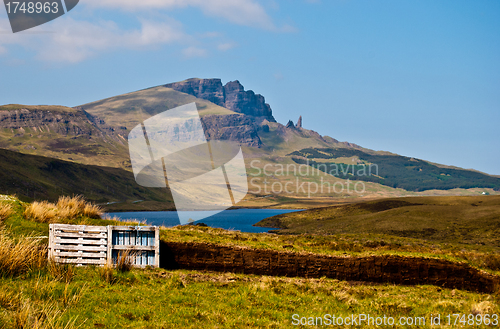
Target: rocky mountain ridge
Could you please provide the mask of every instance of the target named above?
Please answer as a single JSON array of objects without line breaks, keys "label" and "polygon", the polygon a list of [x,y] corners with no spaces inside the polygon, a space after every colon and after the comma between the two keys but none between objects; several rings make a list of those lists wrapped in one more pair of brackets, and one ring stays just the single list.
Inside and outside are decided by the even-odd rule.
[{"label": "rocky mountain ridge", "polygon": [[106,124],[103,120],[88,113],[82,110],[73,109],[69,108],[65,111],[51,111],[49,107],[28,107],[21,105],[9,105],[9,108],[4,107],[0,107],[0,129],[10,129],[13,133],[16,129],[21,135],[26,129],[30,129],[33,133],[53,133],[65,136],[77,136],[81,135],[96,136],[104,138],[109,138],[117,140],[118,134],[116,129]]},{"label": "rocky mountain ridge", "polygon": [[108,125],[104,120],[79,109],[56,106],[41,106],[8,105],[0,107],[0,148],[36,155],[78,162],[84,164],[92,164],[125,168],[129,167],[128,153],[126,135],[126,130]]},{"label": "rocky mountain ridge", "polygon": [[246,91],[241,83],[237,80],[228,82],[226,85],[223,85],[221,79],[200,79],[194,78],[183,81],[174,83],[167,84],[164,86],[206,100],[235,112],[258,117],[263,117],[271,122],[275,122],[270,105],[265,102],[264,96],[255,93],[251,90]]}]

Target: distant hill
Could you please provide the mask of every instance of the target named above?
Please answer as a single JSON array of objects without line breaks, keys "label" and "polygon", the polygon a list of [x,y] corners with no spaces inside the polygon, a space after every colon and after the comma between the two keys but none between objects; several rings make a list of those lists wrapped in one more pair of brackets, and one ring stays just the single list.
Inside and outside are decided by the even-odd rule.
[{"label": "distant hill", "polygon": [[458,197],[454,196],[393,198],[335,206],[279,215],[261,221],[255,226],[283,228],[276,233],[289,234],[300,234],[304,233],[313,234],[360,234],[371,233],[413,238],[450,243],[477,245],[486,245],[500,252],[500,196],[489,196]]},{"label": "distant hill", "polygon": [[79,163],[115,167],[129,167],[128,152],[125,131],[119,127],[113,127],[107,124],[102,120],[80,109],[58,106],[31,106],[12,104],[10,105],[0,106],[0,148],[31,154],[77,162]]},{"label": "distant hill", "polygon": [[500,191],[500,178],[484,174],[476,171],[439,167],[423,160],[397,155],[388,155],[370,154],[357,149],[333,148],[306,148],[289,154],[296,163],[309,165],[322,171],[344,179],[359,180],[373,182],[396,188],[401,188],[411,191],[421,191],[435,189],[443,190],[457,188],[489,188]]},{"label": "distant hill", "polygon": [[[98,203],[117,202],[121,203],[138,201],[155,202],[161,203],[164,208],[172,207],[171,196],[165,189],[144,188],[137,184],[132,173],[124,169],[85,165],[38,156],[23,154],[7,150],[0,149],[0,194],[17,194],[22,200],[46,200],[55,201],[61,195],[82,195],[87,199]],[[134,209],[130,204],[129,208]]]},{"label": "distant hill", "polygon": [[[348,142],[343,142],[307,129],[307,117],[300,117],[296,123],[291,120],[285,124],[275,122],[271,108],[265,101],[264,97],[244,88],[238,80],[223,85],[220,79],[189,79],[183,81],[150,88],[112,97],[75,107],[11,105],[0,106],[0,148],[23,153],[64,160],[79,164],[121,168],[131,173],[127,139],[130,130],[148,118],[178,106],[193,102],[197,104],[207,139],[231,140],[239,143],[243,149],[250,179],[254,178],[249,187],[251,193],[258,196],[269,194],[266,189],[276,183],[291,186],[292,193],[276,192],[286,197],[306,197],[299,187],[304,184],[327,182],[332,185],[336,183],[346,184],[346,178],[352,181],[361,180],[366,181],[366,190],[360,195],[353,195],[346,192],[336,193],[320,192],[314,197],[331,198],[385,197],[394,196],[419,195],[424,191],[429,194],[464,194],[495,193],[494,189],[498,189],[498,178],[476,172],[434,164],[422,160],[402,157],[388,152],[373,151]],[[361,165],[376,164],[380,167],[377,176],[365,176],[347,173],[334,176],[324,174],[324,167],[330,168],[338,164],[350,165],[358,170]],[[260,169],[274,167],[278,165],[302,165],[304,161],[316,169],[306,175],[297,175],[293,173],[264,175]]]}]

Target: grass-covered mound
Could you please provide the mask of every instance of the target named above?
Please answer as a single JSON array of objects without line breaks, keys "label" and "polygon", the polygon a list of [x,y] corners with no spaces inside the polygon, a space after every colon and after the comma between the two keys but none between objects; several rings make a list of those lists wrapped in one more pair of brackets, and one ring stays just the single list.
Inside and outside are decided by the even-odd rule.
[{"label": "grass-covered mound", "polygon": [[405,238],[414,238],[437,243],[452,243],[459,244],[465,247],[476,247],[485,246],[496,252],[500,252],[500,195],[465,197],[459,196],[393,198],[326,207],[299,212],[284,214],[265,219],[257,224],[258,226],[282,228],[276,233],[287,234],[300,234],[304,233],[315,234],[382,234]]}]

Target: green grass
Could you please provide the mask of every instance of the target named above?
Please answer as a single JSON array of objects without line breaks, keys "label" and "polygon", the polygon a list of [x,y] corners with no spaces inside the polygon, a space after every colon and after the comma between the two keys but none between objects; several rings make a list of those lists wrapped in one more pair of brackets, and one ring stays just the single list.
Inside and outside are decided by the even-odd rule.
[{"label": "green grass", "polygon": [[77,110],[73,108],[64,106],[50,105],[27,105],[13,104],[10,104],[6,105],[1,105],[0,107],[0,111],[8,111],[25,109],[30,110],[39,110],[57,112],[77,112]]},{"label": "green grass", "polygon": [[[316,279],[276,277],[196,271],[156,269],[148,268],[122,272],[106,268],[61,266],[50,263],[40,268],[35,267],[18,275],[0,277],[0,328],[209,328],[292,328],[292,315],[297,314],[301,317],[320,317],[326,314],[345,317],[355,314],[369,314],[373,317],[381,316],[394,317],[426,317],[426,325],[420,327],[429,328],[429,315],[440,313],[442,320],[448,314],[499,314],[500,294],[484,294],[425,285],[415,286],[398,286],[390,284],[372,284],[357,282],[347,282],[324,278]],[[394,253],[424,255],[460,261],[459,250],[450,245],[427,242],[423,240],[376,235],[344,235],[334,236],[253,234],[194,226],[184,226],[160,230],[163,241],[183,241],[216,243],[222,245],[235,245],[259,248],[328,254],[353,254]],[[47,235],[48,224],[30,221],[22,216],[23,209],[28,205],[17,199],[3,196],[1,204],[11,204],[12,212],[4,222],[14,238],[24,235]],[[100,225],[117,224],[115,222],[81,216],[69,221],[74,224]],[[364,325],[357,328],[375,328]]]},{"label": "green grass", "polygon": [[[0,278],[0,318],[5,324],[16,315],[22,302],[29,303],[34,310],[49,309],[58,313],[59,328],[68,323],[75,323],[73,327],[90,328],[291,328],[293,314],[308,317],[313,317],[331,314],[344,317],[362,313],[374,316],[411,317],[425,317],[428,323],[430,314],[475,313],[479,311],[498,314],[499,296],[444,289],[431,286],[404,287],[385,284],[369,285],[324,279],[279,278],[263,276],[186,271],[168,271],[160,269],[134,270],[128,273],[114,272],[114,283],[108,283],[101,277],[99,268],[75,268],[76,274],[70,283],[55,280],[49,273],[38,272],[24,278]],[[2,302],[2,296],[8,296],[9,303]]]},{"label": "green grass", "polygon": [[283,228],[280,233],[296,234],[301,233],[330,234],[359,233],[384,234],[401,237],[415,238],[430,241],[460,244],[464,246],[473,245],[492,247],[496,252],[500,250],[499,226],[500,218],[500,196],[494,196],[456,197],[452,196],[391,198],[315,209],[297,213],[284,214],[263,220],[258,225]]}]

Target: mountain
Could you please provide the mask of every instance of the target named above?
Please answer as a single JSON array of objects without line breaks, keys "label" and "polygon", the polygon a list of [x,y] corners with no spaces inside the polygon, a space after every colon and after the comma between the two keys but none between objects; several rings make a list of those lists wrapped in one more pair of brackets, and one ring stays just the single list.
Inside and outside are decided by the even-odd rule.
[{"label": "mountain", "polygon": [[193,78],[184,81],[163,85],[108,98],[76,107],[104,120],[108,124],[127,134],[134,127],[150,117],[169,109],[192,102],[196,102],[206,134],[207,139],[222,139],[235,141],[244,146],[262,148],[264,152],[269,151],[282,154],[306,147],[360,147],[349,143],[341,143],[331,137],[323,137],[313,131],[296,127],[289,129],[275,121],[270,106],[265,103],[264,97],[244,88],[239,81],[233,81],[223,85],[220,79],[202,79]]},{"label": "mountain", "polygon": [[82,195],[88,200],[100,203],[116,202],[127,203],[126,207],[133,209],[140,209],[142,205],[138,201],[145,200],[158,203],[165,209],[172,208],[172,199],[169,192],[161,189],[147,188],[140,186],[136,183],[132,172],[123,169],[106,167],[85,165],[41,156],[23,154],[7,150],[0,149],[0,194],[17,194],[22,200],[46,200],[55,201],[61,195]]},{"label": "mountain", "polygon": [[195,102],[199,111],[201,117],[208,115],[228,115],[237,113],[217,105],[209,101],[186,94],[164,86],[158,86],[142,90],[112,97],[78,106],[77,108],[103,119],[111,126],[130,131],[134,127],[150,117],[181,105]]},{"label": "mountain", "polygon": [[[500,184],[500,178],[472,171],[449,167],[417,159],[403,157],[387,152],[373,151],[348,142],[343,142],[307,129],[307,118],[299,117],[296,124],[291,120],[285,125],[275,121],[271,108],[265,101],[264,97],[244,88],[237,80],[223,85],[220,79],[190,79],[183,81],[154,87],[112,97],[71,108],[60,106],[38,106],[12,105],[0,106],[0,148],[23,153],[64,160],[83,165],[93,165],[123,169],[131,175],[127,138],[130,130],[150,117],[181,105],[194,102],[197,106],[207,139],[218,139],[236,141],[242,146],[248,171],[250,194],[268,196],[276,193],[291,202],[293,198],[308,198],[312,197],[301,187],[322,184],[347,186],[347,191],[333,193],[328,189],[313,194],[317,198],[374,198],[429,194],[433,195],[452,194],[476,195],[480,193],[496,193]],[[358,169],[376,164],[379,171],[373,175],[358,175]],[[358,182],[364,182],[363,193],[353,194],[348,189]],[[292,192],[268,190],[275,185],[287,185]],[[297,174],[296,168],[309,167],[307,174]],[[69,171],[77,169],[65,162],[60,165]],[[119,197],[124,200],[134,199],[129,193],[125,193]],[[340,172],[336,175],[327,175],[336,165]],[[98,184],[91,175],[89,183]],[[155,191],[149,199],[156,198]],[[35,171],[35,165],[30,170]]]},{"label": "mountain", "polygon": [[117,167],[128,167],[128,151],[125,132],[122,128],[109,126],[102,120],[82,110],[60,106],[31,106],[11,105],[0,106],[0,148],[26,153],[67,160],[85,164],[90,164]]},{"label": "mountain", "polygon": [[275,122],[270,105],[265,103],[265,99],[261,94],[256,94],[250,90],[246,91],[241,83],[237,80],[229,82],[224,86],[220,79],[201,79],[194,78],[183,81],[164,85],[169,88],[207,100],[215,104],[226,108],[232,111],[252,116],[264,118],[271,122]]}]

